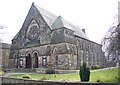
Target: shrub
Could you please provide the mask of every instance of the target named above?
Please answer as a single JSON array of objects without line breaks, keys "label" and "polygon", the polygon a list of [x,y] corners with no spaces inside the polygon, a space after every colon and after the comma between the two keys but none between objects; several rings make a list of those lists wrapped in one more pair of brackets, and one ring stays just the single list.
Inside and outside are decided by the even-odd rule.
[{"label": "shrub", "polygon": [[89,67],[86,67],[86,63],[83,63],[83,66],[80,66],[80,72],[79,73],[81,81],[89,81],[90,75],[90,71]]},{"label": "shrub", "polygon": [[93,65],[92,67],[91,65],[91,70],[99,69],[102,68],[98,65]]},{"label": "shrub", "polygon": [[50,80],[45,77],[42,77],[44,78],[41,78],[41,80]]},{"label": "shrub", "polygon": [[27,74],[25,74],[21,77],[24,78],[31,79],[31,76]]},{"label": "shrub", "polygon": [[91,70],[94,70],[94,66],[91,66]]},{"label": "shrub", "polygon": [[98,79],[97,82],[102,82],[102,81]]},{"label": "shrub", "polygon": [[48,67],[46,70],[46,74],[55,74],[55,69],[51,67]]}]

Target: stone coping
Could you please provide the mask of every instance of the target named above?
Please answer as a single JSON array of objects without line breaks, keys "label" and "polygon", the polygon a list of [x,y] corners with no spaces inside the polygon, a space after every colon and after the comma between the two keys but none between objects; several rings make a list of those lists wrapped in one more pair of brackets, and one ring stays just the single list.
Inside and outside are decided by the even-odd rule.
[{"label": "stone coping", "polygon": [[54,85],[58,85],[56,84],[61,85],[67,85],[65,84],[72,85],[120,85],[120,83],[113,83],[99,82],[81,82],[77,81],[73,82],[69,81],[59,81],[45,80],[34,80],[30,79],[16,78],[12,78],[4,77],[0,77],[1,80],[2,78],[3,83],[33,83],[33,85],[35,85],[35,83],[42,83],[47,84],[51,85],[49,84]]}]

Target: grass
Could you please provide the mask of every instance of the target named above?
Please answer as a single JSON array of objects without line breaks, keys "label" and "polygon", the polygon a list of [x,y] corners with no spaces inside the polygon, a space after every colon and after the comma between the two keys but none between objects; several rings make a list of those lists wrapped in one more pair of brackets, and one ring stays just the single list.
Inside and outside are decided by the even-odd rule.
[{"label": "grass", "polygon": [[[114,68],[112,69],[102,70],[91,72],[90,78],[90,82],[97,82],[98,80],[104,82],[118,82],[118,68]],[[69,81],[80,81],[79,74],[28,74],[30,75],[32,79],[39,80],[54,80]],[[21,77],[25,74],[16,74],[18,75],[9,76],[11,77],[18,78],[23,78]]]},{"label": "grass", "polygon": [[[68,81],[79,81],[80,80],[79,75],[80,74],[28,74],[33,78],[31,79],[40,80],[55,80]],[[18,74],[16,75],[11,76],[9,77],[18,78],[23,78],[21,77],[25,74]]]},{"label": "grass", "polygon": [[[117,69],[119,68],[113,68],[115,69],[110,69],[97,71],[91,73],[90,80],[90,82],[94,82],[99,80],[103,82],[118,82],[118,71],[120,71],[120,70]],[[119,76],[120,76],[120,75],[119,74]]]}]

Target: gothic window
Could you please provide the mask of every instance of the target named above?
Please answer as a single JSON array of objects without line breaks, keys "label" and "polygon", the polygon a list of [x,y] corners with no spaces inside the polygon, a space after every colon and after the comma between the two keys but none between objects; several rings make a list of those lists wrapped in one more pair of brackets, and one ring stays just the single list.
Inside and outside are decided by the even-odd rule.
[{"label": "gothic window", "polygon": [[89,58],[88,51],[86,51],[86,61],[87,67],[89,64]]},{"label": "gothic window", "polygon": [[57,48],[55,46],[52,52],[52,54],[50,60],[50,61],[52,65],[57,65],[58,63],[58,55]]},{"label": "gothic window", "polygon": [[20,68],[24,67],[23,66],[23,60],[20,60],[19,64],[20,62]]},{"label": "gothic window", "polygon": [[83,58],[84,60],[83,50],[81,50],[81,65],[82,65],[84,61]]},{"label": "gothic window", "polygon": [[87,44],[86,49],[86,51],[89,51],[89,46]]},{"label": "gothic window", "polygon": [[50,52],[50,46],[47,46],[47,49],[46,54],[48,54],[49,56]]},{"label": "gothic window", "polygon": [[53,54],[55,59],[55,63],[57,66],[58,62],[57,64],[58,60],[57,48],[55,47],[53,51]]},{"label": "gothic window", "polygon": [[36,40],[38,38],[39,34],[39,26],[35,20],[32,20],[28,28],[27,35],[26,35],[29,40]]},{"label": "gothic window", "polygon": [[35,64],[35,68],[38,68],[38,54],[36,53],[34,53],[34,57],[35,59],[34,60]]},{"label": "gothic window", "polygon": [[17,57],[16,59],[17,55],[16,53],[13,54],[14,64],[17,68],[18,67],[17,62]]},{"label": "gothic window", "polygon": [[45,67],[47,66],[47,58],[46,57],[44,58],[43,56],[42,61],[42,66]]},{"label": "gothic window", "polygon": [[85,48],[84,43],[85,42],[81,42],[80,45],[80,49],[83,50],[84,50],[84,46]]}]

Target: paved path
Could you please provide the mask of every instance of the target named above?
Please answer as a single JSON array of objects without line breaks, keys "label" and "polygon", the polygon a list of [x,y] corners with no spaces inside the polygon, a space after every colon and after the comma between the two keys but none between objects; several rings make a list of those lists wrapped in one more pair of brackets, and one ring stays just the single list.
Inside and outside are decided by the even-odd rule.
[{"label": "paved path", "polygon": [[[27,73],[29,72],[24,73],[26,72],[20,73],[15,73],[9,72],[11,73],[5,73],[6,75],[4,76],[9,76],[19,74],[39,74],[34,72]],[[110,68],[105,68],[101,69],[91,70],[90,72],[98,71],[103,70],[111,69],[114,68],[118,68],[116,67],[108,67]],[[79,74],[79,71],[78,72]]]},{"label": "paved path", "polygon": [[93,70],[89,71],[92,72],[97,71],[110,69],[116,68],[118,67],[108,67],[110,68],[106,68]]},{"label": "paved path", "polygon": [[13,73],[9,72],[11,73],[5,73],[6,78],[8,76],[19,74],[37,74],[32,72],[30,73]]}]

